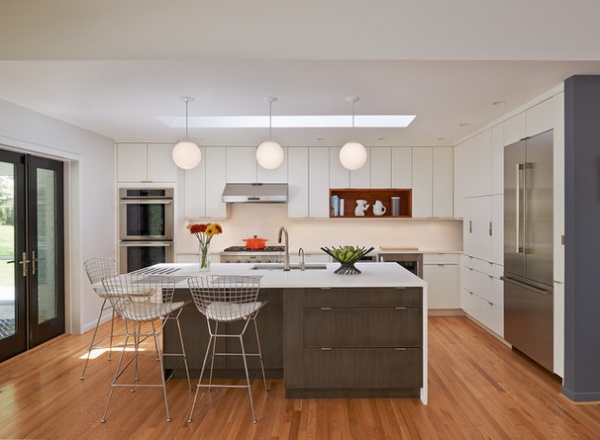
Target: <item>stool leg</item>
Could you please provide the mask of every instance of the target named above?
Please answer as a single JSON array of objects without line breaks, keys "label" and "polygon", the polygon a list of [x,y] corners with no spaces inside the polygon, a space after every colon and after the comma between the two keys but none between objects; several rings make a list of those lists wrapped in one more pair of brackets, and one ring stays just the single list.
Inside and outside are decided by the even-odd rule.
[{"label": "stool leg", "polygon": [[209,341],[206,349],[204,358],[201,370],[197,384],[197,386],[194,398],[188,419],[188,423],[192,423],[192,416],[196,403],[202,379],[205,369],[208,357],[211,350],[211,345],[213,342],[213,340],[216,345],[216,339],[211,333],[210,336]]},{"label": "stool leg", "polygon": [[240,342],[243,362],[246,376],[247,386],[250,402],[253,420],[253,423],[257,423],[253,402],[251,387],[246,357],[245,349],[243,341],[242,335],[238,337]]},{"label": "stool leg", "polygon": [[[91,352],[94,346],[95,346],[95,342],[102,315],[108,298],[105,298],[102,304],[101,309],[99,313],[93,336],[89,347],[86,359],[84,365],[81,377],[79,379],[84,380],[87,367],[90,357]],[[111,329],[111,348],[112,346],[112,327]],[[109,359],[110,361],[110,354]]]},{"label": "stool leg", "polygon": [[265,388],[265,391],[267,392],[269,391],[267,385],[266,377],[265,373],[263,360],[260,341],[259,335],[258,331],[255,316],[252,320],[254,324],[254,327],[256,338],[258,350],[260,364]]}]

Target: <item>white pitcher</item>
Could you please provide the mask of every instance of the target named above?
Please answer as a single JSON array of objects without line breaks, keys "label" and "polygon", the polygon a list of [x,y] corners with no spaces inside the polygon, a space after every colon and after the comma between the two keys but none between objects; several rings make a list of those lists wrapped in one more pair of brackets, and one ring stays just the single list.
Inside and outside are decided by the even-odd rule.
[{"label": "white pitcher", "polygon": [[358,199],[360,200],[356,200],[357,205],[355,209],[355,216],[365,216],[365,212],[369,207],[369,205],[366,200]]},{"label": "white pitcher", "polygon": [[379,216],[383,215],[386,211],[386,207],[384,206],[380,200],[376,200],[375,204],[373,206],[373,211],[374,215]]}]

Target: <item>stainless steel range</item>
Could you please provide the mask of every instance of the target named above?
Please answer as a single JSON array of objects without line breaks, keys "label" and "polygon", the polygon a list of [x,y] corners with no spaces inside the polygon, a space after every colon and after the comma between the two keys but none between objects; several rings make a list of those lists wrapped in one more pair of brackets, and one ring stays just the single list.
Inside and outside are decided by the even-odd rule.
[{"label": "stainless steel range", "polygon": [[284,260],[285,246],[267,246],[262,249],[258,249],[254,250],[248,249],[244,246],[232,246],[225,249],[220,254],[220,263],[282,263]]}]

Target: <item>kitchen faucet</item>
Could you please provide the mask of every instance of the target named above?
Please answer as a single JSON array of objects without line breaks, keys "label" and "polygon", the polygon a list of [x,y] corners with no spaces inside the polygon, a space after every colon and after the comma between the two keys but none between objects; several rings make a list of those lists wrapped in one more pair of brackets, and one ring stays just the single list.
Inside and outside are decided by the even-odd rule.
[{"label": "kitchen faucet", "polygon": [[282,234],[283,232],[285,236],[285,240],[284,244],[285,248],[284,267],[283,271],[290,271],[290,267],[289,246],[289,238],[287,229],[283,226],[281,226],[278,235],[278,242],[281,243],[282,238]]}]

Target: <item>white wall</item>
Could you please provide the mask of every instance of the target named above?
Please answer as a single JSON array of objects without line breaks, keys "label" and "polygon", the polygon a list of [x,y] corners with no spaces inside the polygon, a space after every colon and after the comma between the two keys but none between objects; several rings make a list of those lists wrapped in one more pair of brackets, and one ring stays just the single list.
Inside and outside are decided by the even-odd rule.
[{"label": "white wall", "polygon": [[116,257],[116,240],[115,225],[116,199],[115,152],[113,140],[15,105],[0,99],[0,148],[16,150],[65,161],[66,191],[65,201],[66,215],[66,331],[76,333],[93,327],[101,303],[93,292],[82,269],[82,261],[93,256],[103,256]]}]

